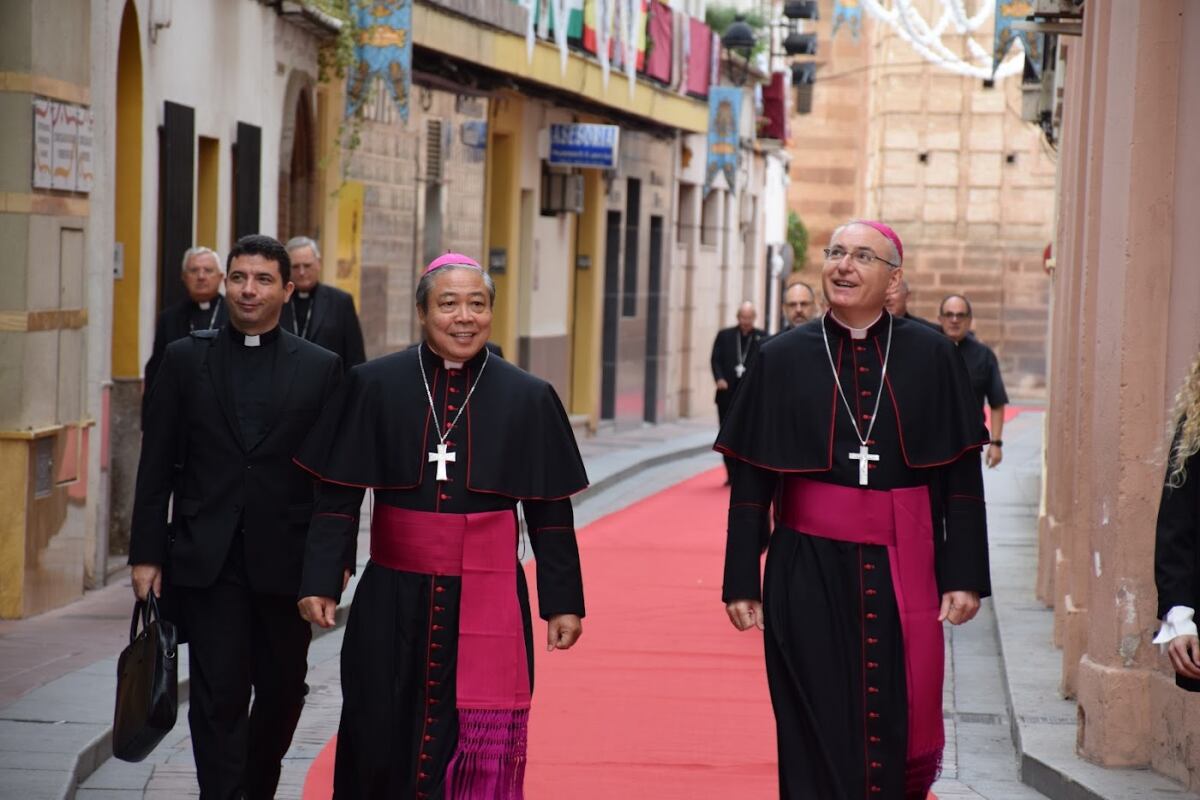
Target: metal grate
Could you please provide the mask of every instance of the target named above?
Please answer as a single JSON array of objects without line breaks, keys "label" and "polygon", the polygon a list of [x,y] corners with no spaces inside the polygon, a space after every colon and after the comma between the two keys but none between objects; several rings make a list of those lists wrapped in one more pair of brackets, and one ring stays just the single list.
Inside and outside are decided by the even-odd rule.
[{"label": "metal grate", "polygon": [[427,182],[436,183],[443,182],[443,124],[441,119],[426,119],[426,161],[425,178]]}]

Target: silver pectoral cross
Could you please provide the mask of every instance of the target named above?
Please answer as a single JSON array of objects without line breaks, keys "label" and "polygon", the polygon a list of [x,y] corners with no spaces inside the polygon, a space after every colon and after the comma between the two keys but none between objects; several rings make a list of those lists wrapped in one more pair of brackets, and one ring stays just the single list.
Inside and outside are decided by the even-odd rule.
[{"label": "silver pectoral cross", "polygon": [[430,463],[437,462],[437,468],[436,481],[448,481],[447,468],[447,462],[456,462],[456,453],[448,452],[446,443],[439,443],[437,446],[437,453],[431,452],[427,455]]},{"label": "silver pectoral cross", "polygon": [[878,462],[881,457],[877,454],[871,454],[866,444],[860,446],[858,453],[849,453],[848,457],[859,462],[859,486],[868,486],[868,478],[869,462]]},{"label": "silver pectoral cross", "polygon": [[746,371],[746,367],[742,364],[737,364],[735,367],[735,374],[739,379],[743,376]]}]

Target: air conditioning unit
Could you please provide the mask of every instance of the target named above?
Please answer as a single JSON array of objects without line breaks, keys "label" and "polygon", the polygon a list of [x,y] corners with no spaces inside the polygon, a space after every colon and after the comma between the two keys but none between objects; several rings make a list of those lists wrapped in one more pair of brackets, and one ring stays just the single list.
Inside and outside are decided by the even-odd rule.
[{"label": "air conditioning unit", "polygon": [[1033,15],[1039,17],[1080,17],[1082,13],[1083,0],[1035,0]]},{"label": "air conditioning unit", "polygon": [[582,174],[574,174],[545,170],[542,175],[541,198],[541,215],[552,216],[565,213],[581,213],[584,209],[584,179]]}]

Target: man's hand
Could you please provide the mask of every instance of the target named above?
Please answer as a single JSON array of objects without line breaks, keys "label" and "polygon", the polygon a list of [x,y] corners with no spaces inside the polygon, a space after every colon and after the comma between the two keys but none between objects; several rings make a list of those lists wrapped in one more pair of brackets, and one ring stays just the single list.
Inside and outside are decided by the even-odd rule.
[{"label": "man's hand", "polygon": [[152,589],[156,597],[161,597],[162,566],[154,564],[139,564],[133,566],[131,570],[132,585],[135,596],[138,600],[146,600],[148,592]]},{"label": "man's hand", "polygon": [[986,453],[986,463],[989,468],[993,468],[997,466],[1001,463],[1003,456],[1001,446],[994,444],[989,444]]},{"label": "man's hand", "polygon": [[298,603],[299,614],[303,619],[322,628],[332,628],[335,623],[336,602],[333,598],[313,596],[309,596],[301,599]]},{"label": "man's hand", "polygon": [[348,568],[344,569],[343,578],[342,592],[345,592],[351,577],[351,570]]},{"label": "man's hand", "polygon": [[977,592],[952,591],[943,593],[938,622],[948,620],[955,625],[960,625],[974,618],[980,608],[980,599]]},{"label": "man's hand", "polygon": [[579,616],[572,614],[559,614],[551,617],[547,624],[547,650],[551,652],[557,649],[565,650],[570,648],[577,642],[582,632],[582,624]]},{"label": "man's hand", "polygon": [[1194,635],[1180,635],[1172,639],[1169,643],[1167,649],[1171,663],[1175,671],[1183,677],[1200,680],[1200,638]]},{"label": "man's hand", "polygon": [[728,381],[722,378],[716,381],[716,389],[724,391],[729,389]]},{"label": "man's hand", "polygon": [[726,609],[731,622],[738,630],[744,631],[756,626],[760,631],[765,629],[765,621],[763,615],[763,606],[760,601],[744,600],[738,600],[727,604]]}]

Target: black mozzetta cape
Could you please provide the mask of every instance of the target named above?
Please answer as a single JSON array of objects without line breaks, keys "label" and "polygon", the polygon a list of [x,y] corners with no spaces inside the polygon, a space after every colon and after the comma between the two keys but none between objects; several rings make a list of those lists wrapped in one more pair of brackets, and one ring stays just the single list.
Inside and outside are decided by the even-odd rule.
[{"label": "black mozzetta cape", "polygon": [[[435,384],[441,380],[432,366],[441,361],[424,346],[381,357],[352,368],[294,460],[325,482],[378,489],[403,490],[420,486],[425,470],[437,468],[428,462],[427,441],[437,442],[431,427],[449,420],[433,421],[417,358],[426,358],[426,373]],[[518,500],[549,500],[566,498],[586,488],[588,480],[566,413],[551,385],[492,354],[455,430],[467,431],[467,441],[457,441],[455,466],[466,463],[466,484],[469,491],[502,495]],[[473,383],[486,355],[486,348],[464,365],[468,387]],[[439,396],[439,386],[430,386],[434,396]]]},{"label": "black mozzetta cape", "polygon": [[[844,415],[822,336],[822,325],[837,326],[836,322],[823,316],[776,336],[764,344],[744,379],[714,448],[746,462],[777,472],[820,472],[832,469],[834,423],[838,414]],[[966,451],[988,441],[988,435],[961,356],[950,339],[924,325],[897,317],[894,321],[883,403],[892,403],[899,426],[901,450],[909,468],[926,468],[951,463]],[[847,339],[831,328],[828,337],[833,359],[839,364]],[[887,313],[870,328],[886,344]]]}]

